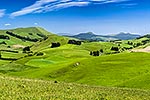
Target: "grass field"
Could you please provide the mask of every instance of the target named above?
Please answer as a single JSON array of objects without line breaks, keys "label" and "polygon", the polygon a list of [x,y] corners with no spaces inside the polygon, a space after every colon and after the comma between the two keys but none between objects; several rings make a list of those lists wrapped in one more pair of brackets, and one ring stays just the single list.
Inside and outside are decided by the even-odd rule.
[{"label": "grass field", "polygon": [[[41,100],[50,99],[54,100],[58,99],[65,100],[81,100],[85,99],[90,100],[128,100],[149,100],[150,92],[150,78],[150,65],[149,61],[150,53],[136,52],[130,52],[123,48],[128,48],[133,47],[138,43],[142,44],[142,40],[146,40],[149,38],[144,38],[132,40],[109,42],[82,42],[82,45],[78,45],[68,44],[67,43],[70,38],[65,37],[56,35],[48,32],[41,28],[18,28],[20,29],[11,30],[12,32],[17,33],[22,36],[28,36],[31,38],[42,38],[35,33],[45,34],[48,39],[35,42],[27,41],[23,41],[13,36],[9,36],[11,40],[1,39],[0,38],[0,42],[6,41],[6,44],[0,44],[0,50],[1,55],[0,64],[0,78],[0,95],[0,99],[5,100],[5,98],[13,100],[20,99],[26,100],[30,99]],[[30,53],[23,53],[22,48],[13,48],[14,45],[28,46],[32,45]],[[99,56],[91,56],[89,51],[98,51],[103,48],[103,53]],[[51,48],[51,43],[58,42],[62,45],[56,48]],[[118,47],[120,53],[112,54],[116,51],[110,49],[113,47]],[[149,43],[146,44],[136,47],[136,49],[143,48],[149,45]],[[11,52],[3,50],[11,50],[18,51],[18,53]],[[133,42],[134,45],[131,45],[127,42]],[[36,54],[40,52],[42,55],[38,56]],[[12,58],[8,59],[3,60],[2,58]],[[0,31],[1,34],[6,31]],[[54,83],[54,81],[58,81],[58,83]],[[10,60],[15,58],[16,60]]]},{"label": "grass field", "polygon": [[[150,79],[145,77],[149,77],[150,71],[149,65],[150,67],[149,58],[150,54],[148,53],[124,53],[112,55],[105,55],[98,57],[96,57],[90,56],[86,50],[75,50],[73,49],[77,47],[70,45],[66,47],[63,46],[59,48],[50,49],[46,49],[42,51],[46,55],[37,57],[38,56],[33,56],[24,58],[11,63],[11,64],[4,66],[6,67],[0,67],[4,70],[6,69],[7,74],[11,75],[20,76],[28,78],[36,78],[50,80],[56,80],[68,82],[73,82],[85,84],[94,85],[122,87],[128,87],[146,89],[150,89],[150,84],[149,86]],[[19,68],[25,68],[20,71],[15,67],[14,67],[16,64],[20,66]],[[69,47],[68,49],[66,48]]]},{"label": "grass field", "polygon": [[67,83],[50,81],[46,81],[29,79],[11,78],[13,77],[0,76],[0,99],[3,100],[149,100],[150,98],[150,91],[141,90],[135,89],[127,89],[108,87],[99,87],[93,86],[83,85],[72,83]]}]

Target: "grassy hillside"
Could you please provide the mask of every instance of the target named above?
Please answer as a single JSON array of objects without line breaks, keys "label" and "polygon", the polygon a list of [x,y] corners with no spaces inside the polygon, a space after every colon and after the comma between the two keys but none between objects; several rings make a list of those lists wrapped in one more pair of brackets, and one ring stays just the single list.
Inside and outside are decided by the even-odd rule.
[{"label": "grassy hillside", "polygon": [[33,45],[33,47],[31,49],[34,51],[41,51],[42,49],[46,49],[51,47],[51,43],[55,42],[53,43],[58,42],[62,45],[68,44],[67,43],[69,39],[69,38],[61,36],[60,36],[53,34],[49,36],[48,35],[48,39],[41,41],[40,41]]},{"label": "grassy hillside", "polygon": [[82,85],[70,83],[66,83],[60,82],[35,80],[27,79],[14,78],[12,77],[0,76],[0,99],[3,100],[46,100],[146,100],[150,99],[150,92],[148,91],[132,89],[113,88],[105,87],[98,87],[94,86]]},{"label": "grassy hillside", "polygon": [[[150,54],[148,53],[123,53],[112,55],[105,55],[105,53],[113,52],[114,51],[110,50],[112,46],[118,46],[118,42],[98,42],[82,43],[82,45],[76,45],[66,44],[68,40],[68,38],[63,37],[55,35],[51,35],[47,40],[44,40],[40,42],[38,42],[31,48],[33,52],[41,52],[45,55],[38,56],[36,55],[28,56],[24,56],[27,54],[19,53],[21,54],[2,53],[3,58],[4,57],[17,57],[24,57],[16,61],[10,62],[12,61],[8,61],[5,63],[1,62],[2,64],[0,68],[0,71],[5,74],[17,76],[29,78],[34,78],[50,80],[56,80],[68,82],[75,82],[84,84],[97,85],[106,86],[129,87],[139,88],[146,89],[150,89],[150,86],[148,85],[149,79],[142,77],[148,77],[150,73],[149,62],[149,58]],[[105,50],[104,51],[104,55],[97,57],[91,56],[89,53],[94,50],[99,50],[101,49]],[[63,45],[57,48],[50,48],[51,41],[52,42],[59,42]],[[120,41],[122,42],[119,48],[123,48],[126,45],[130,45],[126,43],[129,41]],[[131,40],[135,42],[138,41],[143,41],[141,40]],[[142,62],[141,60],[140,58],[142,58]],[[137,84],[140,83],[141,81],[141,84]]]},{"label": "grassy hillside", "polygon": [[150,45],[150,38],[144,37],[142,37],[142,38],[130,40],[114,41],[114,43],[120,45],[122,47],[129,48],[133,48],[131,49],[136,48],[141,48],[146,47]]},{"label": "grassy hillside", "polygon": [[[23,52],[23,48],[27,46],[31,46],[32,48],[31,47],[32,52],[40,51],[41,50],[46,48],[50,48],[52,42],[60,42],[62,46],[63,45],[66,44],[68,40],[69,39],[61,36],[58,36],[47,31],[42,28],[38,27],[31,27],[27,28],[20,28],[8,30],[0,30],[0,54],[1,54],[3,58],[13,58],[17,59],[29,54],[21,53]],[[11,51],[15,51],[19,53],[8,52]],[[8,35],[7,31],[10,32],[11,32],[11,34],[9,33]],[[36,41],[30,41],[32,40],[38,40]]]},{"label": "grassy hillside", "polygon": [[17,45],[17,44],[26,46],[27,45],[31,45],[34,43],[29,41],[24,41],[20,39],[15,37],[5,33],[7,32],[5,31],[13,32],[15,34],[19,35],[23,37],[28,37],[32,39],[37,38],[38,39],[42,39],[42,37],[36,34],[42,34],[46,36],[49,35],[51,35],[51,33],[46,31],[46,30],[43,29],[38,27],[30,27],[28,28],[20,28],[8,30],[0,30],[0,35],[8,36],[10,39],[0,39],[0,42],[4,42],[2,41],[6,42],[7,47],[8,46]]},{"label": "grassy hillside", "polygon": [[112,55],[99,57],[97,58],[85,59],[81,61],[78,62],[81,63],[77,66],[74,65],[75,63],[69,65],[64,68],[57,70],[56,70],[48,75],[50,78],[69,82],[74,82],[88,84],[100,85],[105,86],[130,87],[135,88],[150,89],[150,84],[149,86],[150,79],[149,81],[150,70],[149,65],[150,67],[149,58],[150,54],[148,53],[123,53],[125,54]]},{"label": "grassy hillside", "polygon": [[[78,88],[78,90],[69,92],[72,96],[65,95],[64,99],[69,99],[80,98],[77,96],[73,96],[74,93],[77,93],[82,99],[85,95],[88,98],[99,98],[96,91],[103,91],[99,94],[104,93],[108,94],[108,99],[113,97],[115,95],[114,99],[118,98],[123,99],[120,95],[125,92],[128,94],[124,96],[135,98],[143,98],[148,93],[137,96],[138,92],[140,94],[139,90],[121,89],[119,88],[135,88],[150,91],[150,78],[149,80],[150,73],[150,67],[149,59],[150,53],[131,52],[127,50],[142,48],[143,48],[149,45],[150,41],[148,37],[139,38],[139,39],[119,41],[103,42],[93,42],[83,41],[81,45],[69,44],[68,43],[69,38],[52,34],[48,32],[41,28],[33,27],[31,28],[20,28],[8,31],[14,32],[9,34],[3,34],[7,31],[0,31],[0,42],[1,40],[0,49],[0,73],[10,76],[14,76],[26,78],[40,79],[44,80],[39,84],[38,82],[42,81],[37,81],[34,83],[35,80],[18,79],[9,77],[0,76],[0,80],[6,82],[11,81],[16,83],[12,84],[16,89],[17,84],[22,84],[22,80],[25,84],[32,81],[41,91],[41,85],[46,84],[45,87],[49,86],[50,87],[57,85],[65,87],[70,86],[70,83],[74,83],[85,84],[99,86],[107,86],[105,87],[96,87],[99,90],[95,90],[95,87],[80,85],[75,84],[74,88]],[[66,87],[63,91],[56,91],[58,98],[62,98],[64,91],[66,91]],[[91,51],[101,51],[100,56],[96,56],[90,55]],[[51,48],[52,43],[57,43],[57,42],[61,43],[59,47]],[[53,84],[48,85],[47,81],[44,81],[45,80],[57,81],[61,83],[54,84],[53,82],[49,82]],[[26,52],[23,52],[23,48],[26,46],[30,46],[30,50]],[[27,88],[27,90],[23,90],[22,93],[25,91],[34,91],[34,85],[33,88]],[[79,90],[83,87],[83,91],[87,91],[87,94],[79,94],[83,92]],[[39,39],[35,42],[31,41],[33,39]],[[89,95],[93,90],[95,94]],[[112,47],[118,48],[117,50],[113,50]],[[50,93],[53,92],[49,90],[45,93]],[[8,83],[0,83],[2,86]],[[136,91],[136,94],[132,93],[132,91]],[[119,92],[116,96],[114,93]],[[120,87],[118,88],[110,88],[112,87]],[[24,94],[25,98],[26,98],[27,94]],[[28,98],[36,98],[35,96]],[[2,92],[0,92],[5,94],[6,91]],[[42,94],[37,98],[42,97]],[[13,99],[17,96],[12,96]],[[26,37],[22,39],[19,37]],[[34,92],[33,95],[37,95]],[[3,96],[7,98],[7,95]],[[47,97],[49,98],[49,94]]]},{"label": "grassy hillside", "polygon": [[[25,77],[30,78],[37,78],[49,80],[56,80],[68,82],[75,82],[84,84],[97,85],[106,86],[125,87],[129,87],[146,89],[150,89],[149,82],[150,82],[149,78],[145,78],[149,76],[150,72],[149,63],[149,58],[150,54],[148,53],[126,53],[111,55],[105,55],[98,57],[94,57],[89,55],[89,51],[82,49],[81,50],[82,46],[80,47],[73,45],[65,45],[58,48],[54,48],[52,49],[48,48],[40,52],[44,52],[44,56],[34,56],[26,57],[11,63],[9,65],[3,65],[0,69],[2,71],[6,73],[6,74]],[[17,65],[19,67],[13,67]],[[77,48],[81,48],[79,49],[77,51]]]},{"label": "grassy hillside", "polygon": [[[91,58],[93,58],[94,57],[89,54],[91,50],[98,50],[102,48],[105,49],[104,52],[108,52],[112,51],[110,49],[113,44],[111,43],[84,43],[81,45],[80,46],[76,45],[66,44],[68,45],[62,45],[61,47],[55,48],[50,48],[50,46],[45,46],[41,45],[41,44],[50,44],[49,42],[45,42],[48,40],[41,42],[40,45],[34,47],[31,49],[36,49],[32,51],[36,52],[35,51],[44,53],[44,55],[40,56],[35,56],[37,55],[32,56],[24,57],[13,62],[9,64],[9,68],[8,69],[8,65],[3,65],[6,70],[4,71],[8,72],[6,71],[10,72],[9,70],[11,69],[12,71],[11,72],[16,75],[19,76],[25,75],[30,77],[39,78],[47,78],[49,79],[48,75],[49,73],[54,71],[54,70],[62,68],[74,63],[74,64],[84,59]],[[15,69],[16,70],[12,70],[14,67],[11,68],[11,65],[15,64],[20,64],[21,66],[25,66],[33,68],[34,67],[35,69],[28,70],[21,72],[19,72]],[[4,70],[5,69],[1,69],[0,67],[0,70]],[[24,74],[24,73],[28,73],[29,74]],[[40,48],[38,47],[41,46]]]}]

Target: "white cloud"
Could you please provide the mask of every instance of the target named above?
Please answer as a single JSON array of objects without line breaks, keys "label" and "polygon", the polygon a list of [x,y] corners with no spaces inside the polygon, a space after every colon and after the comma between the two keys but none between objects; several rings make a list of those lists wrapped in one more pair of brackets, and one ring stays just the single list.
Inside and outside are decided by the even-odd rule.
[{"label": "white cloud", "polygon": [[11,24],[10,23],[6,23],[6,24],[3,25],[5,26],[11,26]]},{"label": "white cloud", "polygon": [[103,3],[117,3],[127,1],[131,1],[129,0],[107,0]]},{"label": "white cloud", "polygon": [[33,13],[39,13],[51,11],[57,10],[70,7],[77,6],[86,6],[90,4],[94,4],[96,3],[100,4],[113,3],[117,3],[126,1],[130,1],[128,0],[41,0],[37,1],[32,5],[24,8],[19,11],[14,12],[10,14],[10,17],[14,17],[28,14]]},{"label": "white cloud", "polygon": [[34,25],[38,25],[38,23],[34,23]]},{"label": "white cloud", "polygon": [[129,3],[127,4],[121,4],[117,6],[135,6],[139,4],[135,3]]},{"label": "white cloud", "polygon": [[0,17],[3,17],[5,14],[5,9],[0,9]]},{"label": "white cloud", "polygon": [[48,5],[43,9],[35,11],[34,13],[38,13],[52,11],[62,9],[70,7],[76,6],[80,7],[78,6],[85,6],[89,4],[89,2],[68,2],[66,3],[61,3],[56,5],[50,6],[52,5]]}]

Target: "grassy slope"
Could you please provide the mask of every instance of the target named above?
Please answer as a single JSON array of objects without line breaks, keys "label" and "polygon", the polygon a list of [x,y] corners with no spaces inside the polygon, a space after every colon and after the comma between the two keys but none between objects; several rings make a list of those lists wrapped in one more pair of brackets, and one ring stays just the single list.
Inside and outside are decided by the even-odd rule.
[{"label": "grassy slope", "polygon": [[[143,78],[146,76],[148,77],[150,73],[149,62],[149,58],[150,54],[148,53],[126,53],[111,55],[106,55],[98,57],[94,57],[89,55],[89,51],[95,49],[99,50],[99,47],[104,47],[102,46],[106,45],[106,52],[108,47],[110,49],[111,45],[108,43],[109,44],[103,43],[91,43],[87,44],[84,44],[80,46],[72,45],[64,45],[58,48],[49,48],[40,51],[44,53],[44,56],[38,56],[40,57],[35,56],[24,58],[12,63],[9,68],[7,69],[11,68],[11,65],[15,64],[19,64],[27,67],[27,70],[23,70],[20,72],[8,72],[8,74],[12,75],[25,77],[29,78],[33,78],[50,79],[55,80],[55,79],[68,82],[74,82],[87,84],[98,85],[109,86],[130,87],[148,89],[150,89],[150,87],[148,84],[150,81],[148,78]],[[137,82],[141,82],[143,84],[138,84]],[[79,63],[79,65],[75,64]]]},{"label": "grassy slope", "polygon": [[149,58],[150,54],[148,53],[123,53],[125,54],[112,55],[99,57],[97,58],[86,59],[81,61],[79,66],[75,67],[73,64],[61,69],[49,74],[52,78],[69,82],[74,82],[88,84],[100,85],[107,86],[111,86],[128,87],[141,88],[146,89],[150,89],[150,84],[149,86],[150,79],[148,78],[150,74],[150,70],[149,65],[150,67]]},{"label": "grassy slope", "polygon": [[[10,40],[0,39],[0,42],[4,41],[8,44],[6,45],[10,45],[9,46],[18,44],[27,46],[30,45],[31,45],[35,42],[31,42],[29,41],[23,42],[22,40],[15,37],[11,36],[7,34],[6,35],[6,31],[10,31],[16,34],[23,36],[27,36],[31,38],[42,38],[36,34],[38,33],[46,35],[51,35],[51,33],[46,31],[46,30],[43,29],[38,27],[30,27],[28,28],[20,28],[8,30],[0,30],[0,35],[5,35],[10,37]],[[32,33],[32,35],[29,35],[29,33]]]},{"label": "grassy slope", "polygon": [[[89,56],[79,56],[78,54],[78,58],[77,60],[77,55],[70,55],[70,59],[69,60],[65,57],[58,57],[58,55],[46,58],[47,59],[34,59],[32,58],[31,60],[27,61],[25,65],[36,67],[40,67],[38,68],[37,68],[20,72],[10,73],[13,75],[28,77],[33,78],[40,78],[65,81],[68,82],[74,82],[87,84],[98,85],[109,86],[130,87],[146,89],[150,89],[149,81],[150,82],[149,78],[148,78],[150,73],[149,62],[149,58],[150,54],[144,53],[132,53],[128,54],[123,54],[113,55],[98,57],[94,58]],[[80,65],[76,67],[76,63],[80,63]],[[77,52],[70,51],[74,54]],[[75,56],[76,60],[72,57]],[[85,59],[88,57],[90,59]],[[132,62],[136,62],[136,64],[134,63]],[[57,59],[54,58],[57,57]],[[138,58],[143,58],[141,59]]]},{"label": "grassy slope", "polygon": [[[89,55],[89,51],[104,49],[104,53],[109,53],[112,46],[116,46],[119,44],[115,43],[105,42],[101,42],[85,43],[80,46],[74,45],[66,45],[68,38],[63,37],[51,34],[47,40],[35,43],[28,42],[24,42],[16,38],[10,36],[12,40],[5,40],[9,45],[13,45],[17,43],[24,45],[29,45],[34,44],[31,50],[34,52],[42,52],[45,54],[42,56],[32,56],[23,58],[13,62],[0,60],[0,72],[10,75],[15,76],[30,78],[44,79],[51,80],[55,80],[69,82],[73,82],[92,85],[97,85],[115,87],[126,87],[133,88],[150,89],[150,84],[149,86],[150,78],[149,80],[150,72],[149,53],[124,53],[112,55],[105,55],[98,57],[94,57]],[[27,35],[26,33],[32,32],[36,34],[36,32],[48,34],[50,33],[48,32],[45,33],[43,29],[39,28],[28,28],[24,29],[20,29],[14,30],[14,33],[19,33],[23,35]],[[14,53],[10,53],[2,52],[2,56],[5,57],[16,58],[25,56],[21,53],[16,54]],[[50,44],[53,42],[61,42],[61,47],[55,48],[50,48]],[[126,43],[129,41],[122,41],[121,47],[126,46],[131,46]],[[131,40],[136,43],[142,42],[142,39],[138,40]],[[95,91],[93,90],[86,90],[89,91]],[[2,49],[4,47],[1,45]],[[116,89],[115,91],[120,91]],[[38,36],[34,37],[38,38]],[[121,95],[123,94],[118,94]]]},{"label": "grassy slope", "polygon": [[[48,39],[44,41],[44,40],[36,42],[25,41],[25,42],[18,38],[11,36],[7,34],[6,33],[7,30],[0,30],[0,35],[5,35],[10,37],[10,40],[2,39],[0,39],[0,43],[1,42],[5,41],[7,44],[8,45],[0,44],[0,50],[16,50],[20,52],[16,54],[17,53],[1,52],[2,56],[2,57],[7,58],[18,58],[23,57],[26,55],[22,53],[22,49],[16,48],[14,48],[15,45],[28,46],[34,45],[33,46],[31,49],[33,52],[40,51],[41,51],[41,49],[49,48],[52,42],[60,42],[62,45],[67,43],[68,40],[69,39],[61,36],[58,36],[47,31],[42,28],[38,27],[31,27],[27,28],[20,28],[8,30],[9,31],[10,31],[16,34],[23,36],[27,36],[31,38],[35,38],[40,39],[43,37],[38,36],[37,33],[39,34],[43,34],[49,37],[48,38]],[[30,34],[28,33],[32,33],[32,35]],[[9,46],[11,47],[8,47]]]},{"label": "grassy slope", "polygon": [[[142,41],[145,40],[149,40],[149,38],[143,37],[144,38],[130,40],[123,40],[119,42],[122,42],[122,44],[120,44],[120,46],[125,47],[133,47],[133,45],[129,45],[128,42],[132,42],[134,44],[141,43],[142,45]],[[142,48],[150,45],[148,42],[147,44],[139,46],[140,47],[135,47],[138,48]]]},{"label": "grassy slope", "polygon": [[[66,67],[69,65],[75,64],[76,63],[84,59],[91,58],[93,58],[93,56],[90,56],[89,53],[90,50],[98,50],[106,45],[109,45],[105,47],[106,51],[110,49],[111,47],[110,43],[88,43],[89,47],[88,48],[87,44],[84,44],[80,46],[74,45],[64,45],[58,48],[52,48],[48,47],[43,50],[41,50],[39,51],[44,53],[44,56],[38,56],[40,57],[35,56],[24,58],[19,60],[13,63],[16,63],[28,66],[37,67],[35,70],[29,70],[22,72],[18,72],[12,73],[19,76],[22,75],[27,77],[40,78],[48,78],[49,80],[49,73],[53,72],[55,70]],[[24,74],[24,73],[28,73],[29,74]],[[95,47],[96,44],[96,49]]]},{"label": "grassy slope", "polygon": [[63,83],[61,82],[55,83],[52,81],[44,81],[38,80],[24,79],[9,77],[4,76],[0,76],[0,99],[3,100],[146,100],[150,99],[150,92],[148,91],[132,89],[113,88],[105,87],[97,87],[93,86],[83,85],[69,83]]},{"label": "grassy slope", "polygon": [[62,37],[64,36],[60,36],[53,34],[49,36],[48,35],[48,39],[44,41],[38,42],[35,44],[34,45],[31,49],[34,51],[40,51],[44,49],[50,48],[52,42],[60,42],[61,45],[67,44],[67,43],[69,39],[70,38]]}]

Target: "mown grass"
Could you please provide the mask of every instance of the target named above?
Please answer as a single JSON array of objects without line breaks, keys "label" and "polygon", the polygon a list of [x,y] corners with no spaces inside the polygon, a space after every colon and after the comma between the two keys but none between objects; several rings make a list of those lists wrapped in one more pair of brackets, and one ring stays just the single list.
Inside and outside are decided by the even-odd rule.
[{"label": "mown grass", "polygon": [[83,85],[72,83],[68,83],[53,81],[34,80],[32,79],[24,79],[16,78],[12,77],[0,76],[0,99],[3,100],[149,100],[150,98],[150,91],[131,89],[114,88],[108,87],[103,87],[93,86]]}]

